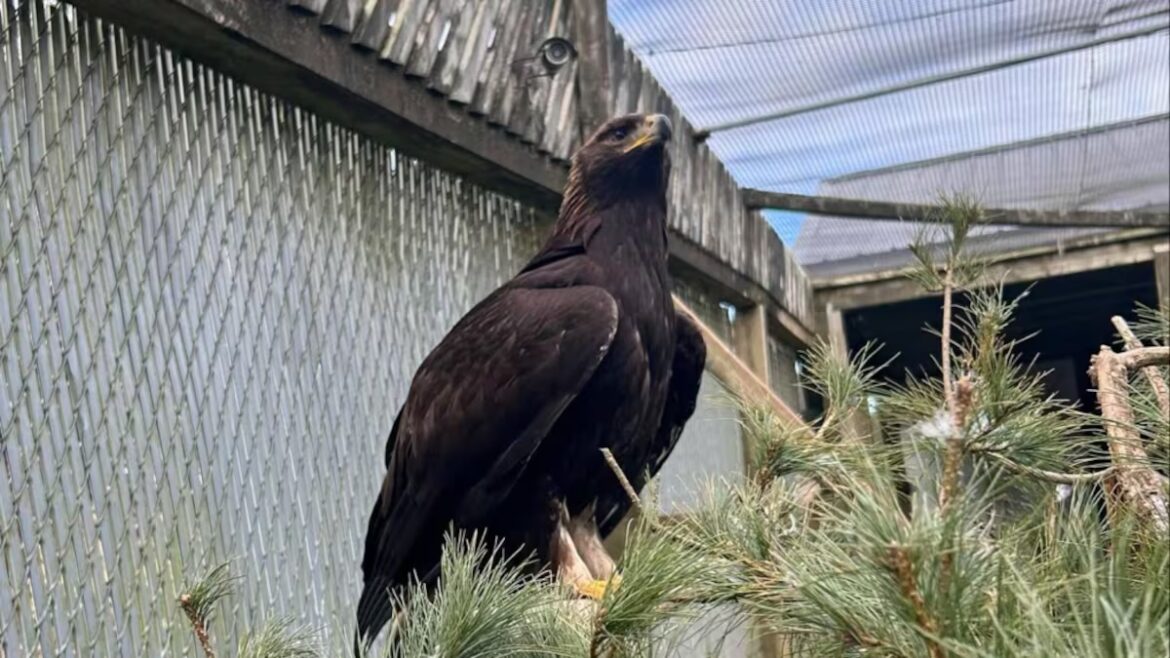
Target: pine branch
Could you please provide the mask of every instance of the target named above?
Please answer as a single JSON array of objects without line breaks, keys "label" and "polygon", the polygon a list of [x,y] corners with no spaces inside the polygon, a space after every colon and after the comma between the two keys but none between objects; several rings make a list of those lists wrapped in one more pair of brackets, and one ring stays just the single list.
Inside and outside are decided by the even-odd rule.
[{"label": "pine branch", "polygon": [[[1170,417],[1170,388],[1156,366],[1145,366],[1142,371],[1155,394],[1160,410],[1164,417]],[[1139,350],[1144,347],[1141,341],[1134,333],[1123,318],[1119,316],[1113,316],[1112,322],[1123,340],[1127,351]]]},{"label": "pine branch", "polygon": [[887,566],[895,576],[902,594],[910,603],[915,616],[916,623],[920,627],[931,658],[944,658],[946,654],[936,639],[939,627],[937,622],[927,609],[925,601],[918,587],[909,554],[905,547],[897,545],[890,545],[888,552],[888,559]]},{"label": "pine branch", "polygon": [[607,464],[617,479],[620,485],[630,501],[632,505],[639,513],[643,512],[641,500],[638,494],[616,460],[611,451],[607,448],[601,448],[601,452]]},{"label": "pine branch", "polygon": [[988,450],[974,450],[987,455],[1010,470],[1019,474],[1026,475],[1057,484],[1078,485],[1099,482],[1113,475],[1117,469],[1116,465],[1092,473],[1076,474],[1061,473],[1037,468],[1016,462],[1005,456],[996,452]]},{"label": "pine branch", "polygon": [[188,619],[192,627],[194,633],[207,658],[216,658],[216,657],[207,628],[205,621],[199,618],[194,608],[188,595],[184,595],[179,600],[180,604]]},{"label": "pine branch", "polygon": [[941,366],[944,397],[952,417],[956,415],[956,403],[953,391],[953,383],[951,377],[951,362],[952,342],[951,337],[953,309],[953,271],[949,263],[944,276],[943,289],[943,310],[941,334]]},{"label": "pine branch", "polygon": [[1170,533],[1170,512],[1160,476],[1148,465],[1148,457],[1142,445],[1140,436],[1134,426],[1134,416],[1129,396],[1128,383],[1129,369],[1142,367],[1158,361],[1154,358],[1170,358],[1170,348],[1142,348],[1118,354],[1107,346],[1102,346],[1098,354],[1094,356],[1090,373],[1096,382],[1098,398],[1114,464],[1120,468],[1115,481],[1122,497],[1126,500],[1163,535]]},{"label": "pine branch", "polygon": [[1164,346],[1144,347],[1127,351],[1119,355],[1120,363],[1127,368],[1133,370],[1170,364],[1170,347]]},{"label": "pine branch", "polygon": [[216,605],[232,592],[235,578],[230,575],[228,563],[223,563],[210,570],[205,576],[186,588],[186,592],[179,597],[179,604],[187,618],[206,658],[216,658],[208,628],[211,615]]}]

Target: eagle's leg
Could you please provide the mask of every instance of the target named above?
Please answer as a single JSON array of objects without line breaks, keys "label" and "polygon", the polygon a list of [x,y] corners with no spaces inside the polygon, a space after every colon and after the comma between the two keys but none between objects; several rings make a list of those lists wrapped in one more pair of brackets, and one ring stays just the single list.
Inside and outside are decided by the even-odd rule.
[{"label": "eagle's leg", "polygon": [[570,531],[572,523],[563,504],[558,504],[558,511],[550,542],[549,556],[558,580],[568,585],[581,596],[597,600],[603,598],[608,581],[595,579],[589,566],[582,557]]},{"label": "eagle's leg", "polygon": [[594,504],[590,504],[569,522],[569,532],[578,553],[595,579],[608,582],[612,578],[615,584],[619,581],[621,577],[615,575],[616,565],[603,544],[596,522]]}]

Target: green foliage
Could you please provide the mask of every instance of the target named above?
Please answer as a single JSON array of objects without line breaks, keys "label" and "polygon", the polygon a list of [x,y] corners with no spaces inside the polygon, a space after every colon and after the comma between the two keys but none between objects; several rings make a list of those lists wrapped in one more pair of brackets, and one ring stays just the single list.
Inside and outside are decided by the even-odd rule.
[{"label": "green foliage", "polygon": [[191,616],[205,626],[211,621],[213,613],[222,600],[231,594],[234,589],[234,584],[240,577],[231,575],[229,563],[221,563],[210,569],[207,573],[188,583],[184,588],[180,603],[183,609]]},{"label": "green foliage", "polygon": [[967,240],[982,218],[982,210],[973,199],[964,195],[940,195],[939,202],[940,210],[936,221],[921,230],[909,247],[919,266],[907,275],[928,291],[942,291],[948,284],[961,288],[971,285],[982,278],[986,262],[966,251]]},{"label": "green foliage", "polygon": [[623,559],[620,586],[607,589],[605,597],[592,613],[591,627],[593,635],[589,656],[638,656],[651,655],[656,641],[664,640],[665,622],[673,618],[690,616],[694,612],[691,604],[698,589],[704,561],[701,555],[684,544],[670,541],[646,524],[633,528]]},{"label": "green foliage", "polygon": [[394,656],[432,656],[436,658],[470,658],[494,656],[579,656],[587,642],[583,629],[571,622],[572,610],[565,607],[565,595],[545,579],[527,575],[527,560],[520,556],[504,554],[498,545],[489,546],[481,536],[448,536],[441,563],[441,578],[433,594],[429,595],[420,584],[399,597],[396,607],[406,611],[405,620],[399,625],[394,645]]},{"label": "green foliage", "polygon": [[[1136,427],[1147,444],[1151,460],[1162,474],[1170,474],[1170,416],[1161,408],[1155,391],[1148,381],[1144,373],[1134,373],[1131,379],[1131,401],[1134,408]],[[1138,339],[1146,346],[1170,346],[1170,307],[1164,302],[1158,309],[1139,305],[1135,313],[1136,319],[1131,328]],[[1155,368],[1164,381],[1170,382],[1170,367],[1160,366]]]},{"label": "green foliage", "polygon": [[311,629],[297,624],[293,619],[278,619],[267,623],[255,634],[244,638],[236,654],[240,658],[319,658],[322,654],[316,634]]}]

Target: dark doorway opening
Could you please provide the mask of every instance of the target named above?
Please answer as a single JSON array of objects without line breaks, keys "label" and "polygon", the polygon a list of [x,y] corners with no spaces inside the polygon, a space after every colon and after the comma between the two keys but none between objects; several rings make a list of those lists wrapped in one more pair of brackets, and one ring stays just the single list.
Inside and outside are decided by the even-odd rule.
[{"label": "dark doorway opening", "polygon": [[[1152,263],[1141,263],[1005,286],[1004,294],[1007,299],[1022,297],[1008,335],[1013,338],[1033,337],[1020,344],[1019,351],[1027,363],[1034,359],[1036,371],[1050,371],[1046,379],[1051,394],[1080,404],[1086,411],[1096,405],[1087,371],[1091,357],[1103,344],[1116,345],[1110,317],[1117,315],[1132,319],[1136,305],[1155,306],[1158,300]],[[844,317],[850,353],[872,341],[881,345],[881,360],[894,358],[881,374],[888,381],[903,381],[907,372],[937,376],[938,337],[926,331],[927,327],[938,330],[941,324],[941,296],[851,310]]]}]

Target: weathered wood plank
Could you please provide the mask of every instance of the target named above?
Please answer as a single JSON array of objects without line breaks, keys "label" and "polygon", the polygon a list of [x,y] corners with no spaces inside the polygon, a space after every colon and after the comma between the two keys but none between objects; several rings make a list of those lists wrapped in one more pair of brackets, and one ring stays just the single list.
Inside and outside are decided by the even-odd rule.
[{"label": "weathered wood plank", "polygon": [[518,107],[526,102],[527,90],[532,63],[531,59],[537,55],[536,49],[540,43],[534,38],[535,30],[534,26],[540,24],[540,14],[544,7],[544,1],[531,3],[520,0],[511,0],[523,4],[522,20],[509,53],[505,60],[501,71],[504,90],[491,114],[492,120],[514,134],[511,129],[513,117]]},{"label": "weathered wood plank", "polygon": [[357,26],[353,32],[353,43],[362,48],[379,52],[391,29],[391,23],[397,21],[399,0],[366,0],[366,4]]},{"label": "weathered wood plank", "polygon": [[606,0],[572,0],[573,35],[578,57],[576,83],[576,94],[580,99],[578,110],[581,135],[589,135],[609,118],[609,85],[608,62],[609,58],[608,41],[609,28]]},{"label": "weathered wood plank", "polygon": [[432,0],[422,21],[416,31],[415,42],[405,68],[407,75],[422,78],[429,77],[441,51],[448,46],[451,33],[461,14],[461,8],[469,0]]},{"label": "weathered wood plank", "polygon": [[365,0],[329,0],[322,11],[321,24],[345,33],[351,33],[359,21],[365,4]]},{"label": "weathered wood plank", "polygon": [[316,14],[320,14],[324,7],[326,0],[287,0],[290,6],[298,9]]},{"label": "weathered wood plank", "polygon": [[518,0],[502,0],[506,3],[497,14],[500,18],[493,27],[495,31],[493,38],[495,42],[492,46],[489,54],[490,62],[478,83],[472,103],[472,112],[485,115],[490,123],[502,125],[500,120],[502,99],[515,84],[513,60],[519,37],[528,18],[529,3]]},{"label": "weathered wood plank", "polygon": [[[564,70],[560,69],[550,76],[539,78],[540,84],[530,89],[528,110],[525,123],[520,127],[521,139],[529,144],[540,145],[544,129],[544,111],[551,96],[558,85],[558,81],[563,79]],[[550,37],[563,35],[568,32],[564,27],[564,20],[568,13],[567,0],[553,0],[544,18],[544,31],[539,37],[541,42]]]},{"label": "weathered wood plank", "polygon": [[578,102],[579,97],[575,94],[570,94],[563,108],[558,131],[560,136],[552,155],[559,160],[566,162],[570,161],[572,155],[582,138],[576,128],[577,124]]},{"label": "weathered wood plank", "polygon": [[609,35],[607,51],[609,86],[608,105],[607,110],[610,115],[615,115],[620,113],[619,109],[622,103],[620,95],[625,93],[627,85],[626,74],[626,52],[623,38],[611,30]]},{"label": "weathered wood plank", "polygon": [[[539,144],[539,151],[552,155],[561,136],[562,125],[560,120],[563,114],[563,110],[569,99],[578,96],[572,91],[577,76],[579,61],[573,61],[558,72],[554,79],[543,117],[540,122],[543,129]],[[564,126],[564,130],[571,130],[570,126]]]},{"label": "weathered wood plank", "polygon": [[639,103],[639,111],[646,112],[655,112],[658,108],[659,86],[656,80],[650,75],[648,70],[644,71],[645,81],[643,85],[643,91],[641,99]]},{"label": "weathered wood plank", "polygon": [[[468,104],[472,101],[481,70],[488,59],[489,40],[493,31],[499,3],[495,2],[475,2],[476,10],[468,31],[467,42],[462,48],[462,54],[456,66],[445,66],[442,71],[440,80],[435,88],[448,92],[450,101],[462,104]],[[449,64],[456,61],[453,59],[447,59]]]},{"label": "weathered wood plank", "polygon": [[[751,189],[744,192],[747,206],[754,208],[767,208],[803,211],[817,214],[866,219],[898,219],[921,222],[939,222],[943,216],[942,209],[935,205],[910,204],[832,197],[799,195]],[[1057,227],[1105,227],[1124,228],[1147,227],[1170,228],[1170,212],[1006,209],[983,209],[983,222],[988,224]]]},{"label": "weathered wood plank", "polygon": [[380,50],[381,58],[401,66],[405,65],[414,46],[416,32],[432,0],[401,0],[395,16],[394,22]]},{"label": "weathered wood plank", "polygon": [[468,48],[474,48],[474,43],[469,43],[476,20],[490,3],[462,0],[449,20],[449,25],[443,28],[446,35],[446,43],[439,48],[428,82],[428,87],[434,91],[450,98],[449,93],[454,85],[459,71],[465,66],[464,57]]},{"label": "weathered wood plank", "polygon": [[626,87],[617,108],[619,114],[625,114],[636,112],[640,98],[642,82],[642,65],[631,52],[626,50]]}]

